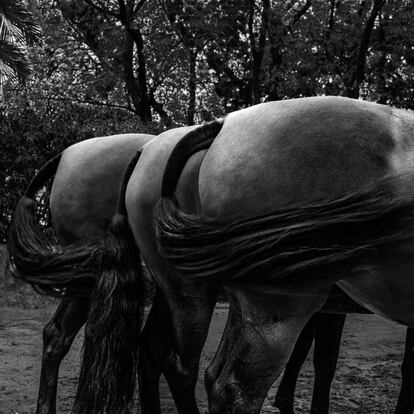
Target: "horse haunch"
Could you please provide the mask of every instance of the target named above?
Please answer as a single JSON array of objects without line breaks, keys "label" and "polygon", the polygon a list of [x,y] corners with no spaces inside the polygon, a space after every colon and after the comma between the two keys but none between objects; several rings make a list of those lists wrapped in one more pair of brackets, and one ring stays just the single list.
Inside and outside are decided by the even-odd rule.
[{"label": "horse haunch", "polygon": [[[182,204],[182,192],[177,184],[179,169],[186,165],[185,158],[190,156],[192,141],[197,148],[203,131],[194,130],[177,145],[186,151],[173,151],[167,167],[165,175],[173,174],[175,181],[165,180],[154,218],[158,250],[174,269],[177,291],[199,283],[232,289],[242,310],[242,327],[235,342],[223,347],[235,350],[212,389],[210,409],[211,413],[259,413],[265,389],[281,371],[281,362],[287,358],[300,331],[311,315],[320,309],[331,285],[339,281],[346,292],[372,310],[389,318],[407,323],[412,319],[412,298],[404,287],[413,282],[400,272],[413,264],[407,252],[413,240],[413,172],[412,167],[414,114],[380,105],[337,97],[316,97],[261,104],[228,115],[200,165],[196,194],[199,198],[193,209]],[[400,262],[398,281],[391,273],[391,263]],[[169,283],[161,272],[160,284]],[[395,297],[400,297],[403,301],[396,307]],[[406,309],[410,317],[403,317]]]}]

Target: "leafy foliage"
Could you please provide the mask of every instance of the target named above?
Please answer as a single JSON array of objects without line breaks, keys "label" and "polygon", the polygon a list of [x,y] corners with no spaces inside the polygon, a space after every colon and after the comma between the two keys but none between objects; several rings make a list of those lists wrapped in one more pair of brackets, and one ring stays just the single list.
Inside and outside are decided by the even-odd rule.
[{"label": "leafy foliage", "polygon": [[[31,78],[24,87],[6,83],[4,88],[0,122],[1,202],[1,222],[4,229],[9,221],[14,203],[36,168],[57,152],[76,141],[93,136],[132,131],[153,132],[163,128],[201,122],[258,102],[324,94],[357,97],[406,108],[414,108],[414,4],[412,0],[360,0],[356,1],[316,0],[177,0],[44,0],[30,1],[32,14],[23,15],[19,21],[4,11],[16,1],[0,0],[0,14],[20,27],[19,38],[33,45],[28,49],[34,70]],[[34,16],[43,33],[43,44],[38,43],[38,31],[33,38],[28,16]],[[0,35],[0,62],[8,47],[2,47]],[[21,55],[14,55],[15,60],[25,64]]]},{"label": "leafy foliage", "polygon": [[41,37],[40,27],[35,22],[32,14],[24,5],[20,0],[1,0],[0,5],[0,84],[6,80],[13,81],[17,79],[24,81],[30,72],[30,66],[24,48],[25,45],[39,45]]},{"label": "leafy foliage", "polygon": [[14,208],[19,198],[39,167],[62,150],[76,142],[93,137],[109,135],[117,133],[139,132],[160,133],[157,125],[142,125],[138,119],[124,110],[101,107],[96,108],[66,101],[57,102],[44,99],[41,90],[37,90],[33,95],[29,94],[22,88],[15,97],[5,95],[8,101],[0,107],[0,134],[1,140],[0,163],[1,167],[0,172],[0,232],[1,243],[5,240]]}]

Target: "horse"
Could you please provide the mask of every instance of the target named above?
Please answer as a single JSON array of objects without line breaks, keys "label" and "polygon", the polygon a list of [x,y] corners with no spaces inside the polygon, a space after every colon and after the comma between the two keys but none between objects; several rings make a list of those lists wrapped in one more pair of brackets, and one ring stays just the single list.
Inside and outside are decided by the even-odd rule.
[{"label": "horse", "polygon": [[[223,343],[231,351],[210,391],[210,413],[258,413],[269,388],[282,370],[299,334],[310,317],[322,307],[331,286],[336,283],[356,301],[375,313],[409,326],[414,324],[410,249],[413,238],[412,153],[413,113],[375,104],[341,98],[321,97],[262,104],[227,115],[215,140],[201,136],[202,132],[184,137],[174,150],[166,168],[161,200],[155,214],[157,244],[164,258],[175,267],[182,286],[205,283],[222,286],[233,295],[229,307],[242,322],[239,330],[228,337],[233,339]],[[209,148],[199,168],[197,209],[191,209],[181,200],[177,180],[183,167],[194,151]]]},{"label": "horse", "polygon": [[[141,149],[154,136],[147,134],[122,134],[104,137],[98,137],[79,142],[67,148],[42,167],[29,185],[20,204],[20,208],[27,203],[32,209],[35,193],[43,187],[48,180],[54,176],[50,197],[50,207],[52,219],[59,241],[66,245],[71,245],[88,240],[94,240],[103,236],[115,208],[123,172],[133,154]],[[45,325],[43,333],[43,354],[36,414],[55,414],[58,372],[60,364],[69,350],[76,335],[86,320],[89,309],[90,292],[82,297],[63,298],[59,304],[52,319]],[[40,268],[40,273],[50,258],[50,250],[36,251],[36,243],[30,244],[33,239],[32,226],[27,226],[23,236],[31,246],[35,262]],[[17,216],[22,217],[22,212],[18,209]],[[34,224],[34,216],[30,214],[32,218],[31,224]],[[31,274],[31,265],[26,273]],[[31,259],[26,255],[26,261]]]},{"label": "horse", "polygon": [[[314,340],[314,348],[313,361],[315,376],[310,414],[329,414],[329,403],[330,387],[335,374],[343,327],[347,313],[373,313],[358,305],[337,288],[335,292],[331,294],[320,313],[314,314],[300,334],[284,370],[274,401],[273,405],[278,408],[281,414],[294,414],[294,396],[297,378],[311,346]],[[414,397],[412,393],[414,382],[412,365],[414,355],[413,351],[414,341],[413,329],[407,327],[404,358],[401,366],[402,382],[394,414],[411,414],[414,409]],[[340,297],[340,307],[336,305]]]},{"label": "horse", "polygon": [[[108,226],[106,235],[100,240],[76,240],[58,250],[36,227],[32,220],[33,196],[34,191],[29,191],[20,201],[17,208],[14,223],[10,231],[9,244],[12,273],[44,293],[65,298],[89,297],[93,288],[85,330],[83,357],[74,410],[79,413],[125,412],[132,407],[135,388],[135,374],[131,367],[137,366],[139,353],[139,380],[144,412],[155,413],[160,412],[158,382],[161,371],[165,374],[179,413],[198,413],[194,392],[197,379],[199,359],[219,289],[207,287],[201,294],[201,287],[196,288],[196,298],[176,296],[172,290],[165,290],[160,283],[155,294],[153,306],[141,333],[144,275],[139,265],[142,259],[157,283],[159,269],[165,262],[148,239],[149,250],[140,252],[131,232],[132,224],[126,210],[126,194],[135,189],[146,193],[135,212],[144,214],[143,218],[155,241],[152,225],[152,214],[156,201],[160,198],[161,180],[167,159],[176,142],[195,127],[182,127],[165,132],[157,137],[161,145],[145,145],[141,153],[130,161],[122,182],[116,212]],[[177,329],[188,327],[186,314],[180,314],[178,325],[173,317],[174,302],[175,298],[191,306],[190,316],[195,327],[204,320],[203,330],[188,328],[191,335],[182,335]],[[183,176],[185,185],[195,184],[197,177],[196,165]],[[142,184],[137,185],[132,175],[144,173]],[[168,267],[163,275],[168,278],[169,272]],[[154,153],[163,148],[164,154]],[[102,268],[101,274],[97,275],[98,268]]]},{"label": "horse", "polygon": [[[79,143],[76,152],[72,149],[64,151],[67,161],[57,172],[52,190],[51,204],[53,223],[64,246],[58,246],[55,241],[51,241],[39,230],[34,218],[34,195],[47,179],[53,176],[61,157],[57,156],[42,168],[27,189],[17,206],[13,225],[10,231],[9,246],[12,274],[24,281],[30,283],[41,293],[64,298],[55,316],[45,329],[45,360],[50,352],[53,361],[58,361],[51,367],[42,371],[42,376],[37,414],[55,412],[56,381],[58,365],[68,350],[73,338],[84,323],[90,308],[90,302],[95,300],[96,269],[101,265],[99,258],[112,255],[107,252],[111,243],[105,235],[108,226],[113,231],[114,220],[110,219],[116,204],[116,188],[121,187],[121,193],[125,192],[131,170],[140,156],[140,151],[131,159],[121,184],[122,169],[128,158],[127,153],[116,170],[105,162],[105,154],[96,154],[79,163],[84,153]],[[179,408],[183,406],[196,410],[194,386],[185,384],[181,389],[174,376],[181,375],[182,368],[173,348],[174,342],[168,307],[161,291],[157,288],[149,315],[140,335],[140,352],[139,377],[142,413],[160,413],[158,385],[161,372],[170,380],[172,394]],[[85,412],[101,412],[99,408],[89,406],[89,388],[84,386],[84,378],[88,374],[91,357],[88,353],[88,342],[93,335],[86,324],[83,362],[80,377],[77,400],[87,399]],[[122,396],[126,388],[121,386],[122,390],[111,393],[121,395],[120,400],[112,401],[113,407],[105,408],[105,412],[122,412],[132,402]],[[136,254],[130,254],[132,271],[140,275],[140,257]],[[177,140],[194,127],[174,129]],[[81,302],[88,304],[83,311],[75,306],[61,308],[66,304]],[[137,359],[128,362],[127,370],[135,377],[135,372],[131,367],[137,367]],[[108,303],[95,306],[96,312],[105,314]],[[103,184],[102,177],[108,174],[117,182],[112,183],[108,180]],[[127,151],[131,155],[142,147],[141,143]],[[116,153],[119,142],[114,142],[114,146],[106,155]],[[69,202],[63,203],[70,195],[73,202],[72,210],[68,210]],[[82,194],[75,184],[85,181]],[[81,402],[76,401],[75,411],[82,412]],[[92,176],[87,165],[93,165],[98,163]],[[135,323],[132,330],[136,333],[142,330]],[[107,203],[97,203],[102,197],[109,198]],[[94,229],[87,234],[81,229],[90,227]],[[159,161],[154,159],[154,170],[159,168]],[[106,344],[105,338],[109,336],[106,332],[100,339]],[[85,201],[81,197],[95,201],[94,205]],[[132,398],[133,391],[129,388],[128,398]],[[101,217],[93,226],[88,222],[94,222],[95,218]],[[117,333],[111,338],[116,345]],[[101,367],[106,364],[95,363],[94,367]],[[99,211],[101,204],[106,208],[104,212]],[[103,238],[102,246],[95,241]],[[113,266],[121,259],[117,256]],[[108,398],[96,399],[105,402]],[[134,312],[139,315],[141,308]],[[119,252],[115,249],[114,257]],[[126,376],[124,369],[121,375]],[[60,344],[64,342],[64,350]],[[96,255],[98,260],[92,260]]]},{"label": "horse", "polygon": [[[234,343],[225,343],[234,350],[210,388],[210,412],[258,413],[270,383],[278,376],[301,330],[311,315],[321,308],[332,285],[351,274],[353,283],[346,288],[348,294],[359,283],[352,297],[377,312],[406,323],[412,313],[406,297],[390,312],[390,300],[375,301],[376,295],[367,295],[362,283],[366,274],[375,281],[389,280],[372,276],[371,261],[379,256],[377,251],[409,238],[410,229],[406,222],[412,209],[412,200],[391,189],[403,187],[408,180],[391,169],[393,159],[400,166],[409,150],[393,150],[401,147],[400,131],[407,133],[413,116],[388,107],[339,98],[302,99],[262,104],[232,113],[224,119],[194,128],[168,131],[146,144],[132,173],[124,176],[116,213],[109,227],[109,235],[98,244],[81,248],[84,256],[99,256],[102,272],[98,278],[84,339],[90,346],[79,384],[76,409],[79,413],[121,412],[131,406],[131,388],[135,378],[122,376],[123,368],[136,361],[139,323],[137,301],[142,301],[138,284],[142,276],[130,260],[140,254],[164,296],[166,312],[153,320],[164,320],[169,328],[158,335],[170,350],[165,374],[180,413],[198,413],[195,400],[179,398],[192,392],[197,378],[198,363],[219,289],[223,286],[234,296],[229,315],[237,317],[237,307],[243,323]],[[49,286],[63,285],[67,296],[86,289],[91,279],[80,265],[76,277],[48,279]],[[282,224],[281,254],[270,254],[267,245],[274,251],[273,238]],[[56,256],[64,265],[77,250],[73,248]],[[159,346],[148,350],[155,361],[163,351]],[[395,172],[389,180],[384,179],[389,170]],[[310,245],[300,245],[300,236]],[[380,283],[376,293],[384,293]]]},{"label": "horse", "polygon": [[[71,146],[40,170],[33,180],[37,184],[31,184],[31,190],[26,192],[26,196],[33,197],[35,192],[51,177],[55,175],[52,190],[51,210],[58,237],[65,244],[78,242],[99,237],[104,233],[115,205],[123,167],[130,160],[130,155],[141,148],[153,136],[140,134],[126,134],[118,136],[95,138]],[[51,321],[45,326],[44,335],[43,360],[36,414],[56,413],[56,393],[59,365],[69,349],[76,334],[85,321],[90,297],[82,299],[63,299]],[[157,388],[161,369],[154,366],[142,350],[141,365],[146,367],[146,376],[141,375],[141,398],[143,411],[159,412],[159,396],[147,392],[151,383],[153,388]],[[298,366],[293,361],[287,368],[284,376],[287,380],[282,382],[278,392],[280,410],[293,410],[293,398],[294,386],[291,382],[296,380],[300,367],[294,372],[287,373],[290,365]],[[306,357],[312,339],[307,340],[310,334],[301,341],[302,335],[310,330],[305,328],[297,343],[305,342],[309,346],[301,354],[293,359],[293,355],[300,353],[297,344],[291,360]],[[141,349],[153,349],[161,340],[147,333],[153,330],[144,327],[144,337],[149,340],[149,344]],[[158,295],[149,318],[149,326],[160,327],[160,323],[152,321],[159,310],[160,299]],[[339,295],[335,295],[330,299],[336,301],[334,306],[337,311]],[[353,303],[352,311],[360,310]],[[87,168],[88,174],[85,180],[84,173]],[[105,182],[105,192],[100,191]],[[320,404],[316,404],[316,409],[320,411]],[[336,367],[332,367],[332,378]],[[27,237],[29,229],[25,229]]]}]

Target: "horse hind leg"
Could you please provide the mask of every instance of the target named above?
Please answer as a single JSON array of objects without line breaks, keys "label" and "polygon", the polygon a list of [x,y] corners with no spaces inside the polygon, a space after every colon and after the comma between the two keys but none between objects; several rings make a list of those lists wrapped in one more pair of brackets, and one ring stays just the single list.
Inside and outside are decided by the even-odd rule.
[{"label": "horse hind leg", "polygon": [[313,361],[315,370],[315,377],[311,409],[310,414],[329,414],[330,387],[335,374],[337,361],[339,353],[341,338],[346,317],[346,314],[328,314],[318,313],[315,317],[315,321],[314,325],[315,331],[315,344]]},{"label": "horse hind leg", "polygon": [[412,414],[414,410],[414,328],[407,328],[406,340],[405,345],[405,350],[403,362],[401,367],[402,377],[402,383],[400,392],[395,412],[395,414]]},{"label": "horse hind leg", "polygon": [[76,335],[85,322],[88,314],[89,302],[88,298],[82,299],[63,299],[60,303],[54,315],[44,328],[43,337],[43,349],[41,373],[36,414],[56,414],[56,400],[58,373],[61,362],[69,350]]},{"label": "horse hind leg", "polygon": [[220,375],[225,363],[231,354],[232,349],[240,332],[241,326],[241,311],[236,300],[233,297],[231,291],[226,291],[229,304],[229,309],[227,321],[217,350],[211,362],[204,372],[204,383],[208,399],[208,403],[210,403],[211,392],[215,382]]},{"label": "horse hind leg", "polygon": [[[290,347],[293,347],[296,337],[291,337],[288,341],[271,339],[259,332],[263,328],[253,329],[244,327],[234,344],[232,351],[219,376],[212,387],[209,410],[209,414],[259,414],[264,400],[271,385],[277,378],[281,371],[290,351]],[[294,329],[298,335],[306,321],[301,321]]]},{"label": "horse hind leg", "polygon": [[141,414],[161,414],[159,388],[159,384],[160,378],[163,368],[167,363],[172,347],[172,332],[168,308],[162,293],[157,286],[153,300],[153,304],[142,332],[139,353],[139,368],[138,373]]},{"label": "horse hind leg", "polygon": [[[207,334],[211,313],[214,306],[216,295],[215,291],[208,294],[208,302],[189,311],[181,313],[176,325],[172,324],[170,309],[172,303],[168,304],[163,293],[157,288],[150,313],[145,324],[140,341],[138,380],[139,378],[141,414],[160,414],[159,381],[162,372],[165,376],[179,414],[199,414],[195,397],[195,389],[198,377],[199,358]],[[202,320],[206,328],[199,331],[191,328],[193,319],[198,321]],[[187,343],[190,337],[192,339],[191,346]],[[190,330],[184,333],[184,326]]]},{"label": "horse hind leg", "polygon": [[294,397],[297,380],[302,366],[310,350],[314,337],[314,321],[315,315],[308,321],[297,340],[288,362],[286,365],[281,381],[277,391],[273,405],[278,408],[281,414],[294,414]]},{"label": "horse hind leg", "polygon": [[218,293],[217,287],[206,287],[198,286],[197,291],[183,298],[178,295],[173,301],[171,295],[169,298],[169,307],[176,310],[172,312],[173,340],[173,346],[168,359],[168,364],[162,368],[172,394],[179,414],[198,414],[199,412],[195,397],[195,389],[198,378],[198,371],[201,354],[204,344],[206,340],[211,319]]},{"label": "horse hind leg", "polygon": [[231,354],[213,388],[211,395],[210,414],[259,414],[268,391],[283,369],[288,358],[300,333],[312,314],[318,311],[326,299],[327,292],[296,296],[283,293],[278,294],[273,291],[269,294],[260,290],[256,292],[252,289],[237,288],[237,295],[242,311],[242,328],[232,350]]}]

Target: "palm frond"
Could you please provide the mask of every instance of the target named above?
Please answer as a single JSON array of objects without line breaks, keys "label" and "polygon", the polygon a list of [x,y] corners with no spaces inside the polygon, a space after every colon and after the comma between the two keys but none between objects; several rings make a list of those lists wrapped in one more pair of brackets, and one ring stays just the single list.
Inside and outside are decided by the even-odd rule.
[{"label": "palm frond", "polygon": [[31,71],[30,65],[26,55],[25,45],[31,45],[40,44],[41,38],[41,29],[36,23],[33,15],[25,6],[21,0],[0,0],[0,84],[3,84],[6,79],[14,82],[18,80],[25,81]]},{"label": "palm frond", "polygon": [[29,45],[40,44],[41,40],[41,29],[36,23],[33,15],[24,5],[20,0],[0,0],[0,15],[1,21],[0,26],[3,30],[0,30],[0,37],[4,39],[4,36],[10,36],[15,39],[16,42],[21,43],[23,41]]},{"label": "palm frond", "polygon": [[30,73],[30,66],[23,49],[20,47],[12,44],[0,38],[0,83],[3,83],[5,79],[12,81],[18,80],[23,81],[27,78]]}]

